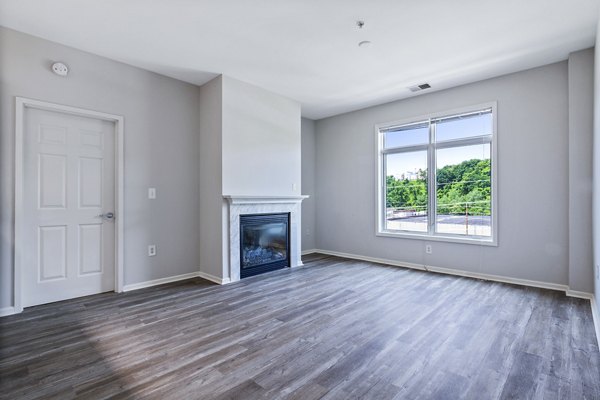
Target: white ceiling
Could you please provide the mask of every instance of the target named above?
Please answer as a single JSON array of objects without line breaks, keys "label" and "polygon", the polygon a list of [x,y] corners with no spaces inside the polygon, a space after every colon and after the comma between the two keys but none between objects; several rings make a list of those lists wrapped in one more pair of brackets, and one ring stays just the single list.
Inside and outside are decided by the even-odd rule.
[{"label": "white ceiling", "polygon": [[[37,36],[196,84],[203,84],[218,74],[225,74],[297,100],[302,104],[303,116],[316,119],[412,96],[407,86],[427,82],[433,86],[425,93],[566,59],[569,52],[594,46],[600,0],[231,0],[0,0],[0,25]],[[370,39],[372,46],[359,49],[358,42]],[[360,19],[366,22],[360,31],[355,22]]]}]

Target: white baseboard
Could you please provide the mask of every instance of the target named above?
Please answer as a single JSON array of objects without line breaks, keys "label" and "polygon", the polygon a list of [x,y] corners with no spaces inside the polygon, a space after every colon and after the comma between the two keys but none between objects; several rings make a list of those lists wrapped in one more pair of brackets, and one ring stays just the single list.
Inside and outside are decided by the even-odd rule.
[{"label": "white baseboard", "polygon": [[320,250],[314,249],[307,249],[309,250],[305,250],[301,251],[301,255],[306,255],[318,252]]},{"label": "white baseboard", "polygon": [[569,296],[587,299],[591,299],[591,294],[585,292],[571,291],[567,285],[530,280],[487,274],[473,272],[455,269],[418,264],[387,259],[364,256],[353,254],[318,249],[314,252],[329,255],[377,263],[428,271],[445,274],[499,282],[561,291],[565,292]]},{"label": "white baseboard", "polygon": [[593,294],[591,293],[586,292],[576,291],[569,289],[566,290],[566,295],[570,297],[572,297],[590,300],[593,298]]},{"label": "white baseboard", "polygon": [[8,316],[11,315],[16,314],[16,311],[14,307],[3,307],[5,308],[0,308],[0,317]]},{"label": "white baseboard", "polygon": [[223,285],[227,284],[231,282],[230,278],[221,278],[205,272],[199,271],[198,276],[202,278],[218,284]]},{"label": "white baseboard", "polygon": [[592,315],[595,329],[596,337],[596,338],[598,342],[598,346],[600,347],[600,311],[598,308],[598,304],[594,295],[592,295],[591,302],[590,300],[592,311]]},{"label": "white baseboard", "polygon": [[148,281],[142,282],[126,285],[122,288],[124,292],[141,289],[168,283],[199,277],[199,271],[190,273],[174,276]]}]

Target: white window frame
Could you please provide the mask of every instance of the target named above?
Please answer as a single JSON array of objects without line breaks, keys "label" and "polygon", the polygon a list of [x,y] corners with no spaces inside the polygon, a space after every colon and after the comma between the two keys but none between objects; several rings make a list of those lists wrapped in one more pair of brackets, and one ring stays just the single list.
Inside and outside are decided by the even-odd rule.
[{"label": "white window frame", "polygon": [[[431,114],[413,117],[375,125],[376,149],[376,177],[377,181],[376,214],[376,236],[416,239],[426,241],[437,241],[474,244],[493,246],[498,246],[498,189],[497,122],[497,102],[494,101]],[[436,150],[446,148],[463,146],[481,143],[481,137],[458,139],[436,144],[433,130],[430,124],[428,143],[424,145],[408,146],[401,151],[427,150],[428,176],[428,232],[423,232],[392,230],[385,229],[386,207],[386,193],[384,155],[391,152],[384,151],[383,131],[396,127],[424,122],[430,122],[437,119],[451,117],[457,115],[480,111],[491,108],[492,118],[492,137],[490,142],[491,172],[491,237],[461,235],[457,234],[436,233],[435,228],[437,193],[436,176]]]}]

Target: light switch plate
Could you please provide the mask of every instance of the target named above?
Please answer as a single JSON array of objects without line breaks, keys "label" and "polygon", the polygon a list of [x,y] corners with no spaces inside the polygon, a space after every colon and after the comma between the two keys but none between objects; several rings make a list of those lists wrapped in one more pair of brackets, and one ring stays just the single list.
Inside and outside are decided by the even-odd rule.
[{"label": "light switch plate", "polygon": [[148,199],[156,199],[156,188],[148,188]]}]

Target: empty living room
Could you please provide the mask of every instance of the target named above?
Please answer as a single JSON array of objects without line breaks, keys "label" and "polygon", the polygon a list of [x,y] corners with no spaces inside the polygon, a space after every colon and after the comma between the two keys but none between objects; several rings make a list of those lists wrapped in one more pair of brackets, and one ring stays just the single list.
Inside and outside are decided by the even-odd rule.
[{"label": "empty living room", "polygon": [[0,0],[0,399],[238,399],[243,400],[390,399],[600,399],[600,54],[595,48],[599,32],[600,0],[456,1],[130,0]]}]

